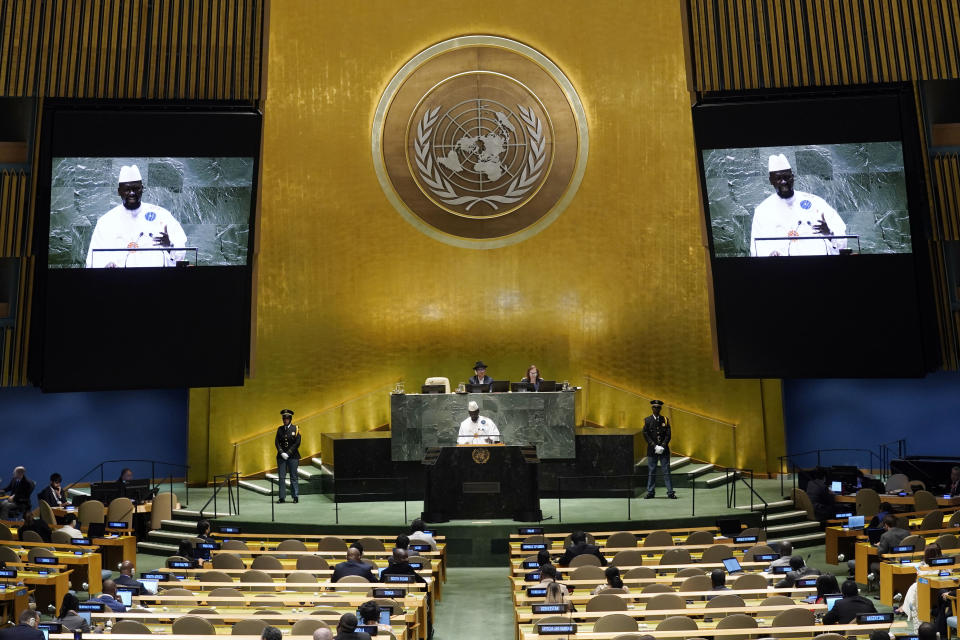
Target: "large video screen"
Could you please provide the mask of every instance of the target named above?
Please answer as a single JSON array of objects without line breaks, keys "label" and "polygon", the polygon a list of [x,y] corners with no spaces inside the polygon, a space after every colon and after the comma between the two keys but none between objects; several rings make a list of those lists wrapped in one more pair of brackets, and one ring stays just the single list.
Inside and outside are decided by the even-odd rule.
[{"label": "large video screen", "polygon": [[31,334],[29,377],[46,391],[224,386],[242,384],[249,367],[252,287],[262,115],[253,104],[47,100],[44,105],[36,181],[35,245],[38,253]]},{"label": "large video screen", "polygon": [[225,266],[246,265],[248,254],[254,161],[253,157],[142,157],[120,158],[84,157],[55,157],[52,161],[48,267],[53,268],[112,268],[188,266]]},{"label": "large video screen", "polygon": [[922,151],[912,88],[908,84],[704,95],[692,110],[710,261],[718,355],[725,374],[730,377],[771,378],[894,377],[921,376],[936,365],[938,353],[929,264],[926,252],[928,215],[924,196]]},{"label": "large video screen", "polygon": [[715,257],[770,257],[910,253],[912,246],[902,145],[900,141],[712,149],[701,150]]}]

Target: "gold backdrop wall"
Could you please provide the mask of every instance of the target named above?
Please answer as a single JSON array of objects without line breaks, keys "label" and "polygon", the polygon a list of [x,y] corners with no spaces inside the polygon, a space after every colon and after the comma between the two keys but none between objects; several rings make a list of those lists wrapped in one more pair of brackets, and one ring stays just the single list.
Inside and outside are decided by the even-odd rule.
[{"label": "gold backdrop wall", "polygon": [[[190,456],[194,481],[239,467],[242,473],[273,466],[272,437],[253,439],[235,462],[233,443],[277,427],[281,407],[295,408],[298,420],[347,402],[304,433],[303,455],[320,451],[319,430],[362,431],[386,422],[386,400],[346,402],[403,378],[410,390],[432,374],[464,382],[475,359],[485,359],[494,378],[519,380],[529,362],[538,364],[546,378],[578,382],[588,375],[639,394],[660,397],[668,404],[737,425],[736,443],[717,453],[722,460],[765,471],[784,449],[779,387],[754,380],[726,380],[713,366],[708,293],[684,56],[680,3],[660,0],[523,2],[492,0],[482,3],[369,0],[349,3],[283,0],[270,8],[258,268],[255,372],[245,386],[192,392]],[[376,179],[370,152],[371,118],[385,84],[408,59],[431,44],[461,34],[491,34],[516,39],[542,52],[560,67],[578,90],[589,120],[590,155],[582,185],[569,207],[553,224],[531,239],[497,250],[467,250],[440,243],[415,230],[390,206]],[[625,426],[641,425],[644,412],[633,411]],[[585,419],[617,410],[589,407]]]}]

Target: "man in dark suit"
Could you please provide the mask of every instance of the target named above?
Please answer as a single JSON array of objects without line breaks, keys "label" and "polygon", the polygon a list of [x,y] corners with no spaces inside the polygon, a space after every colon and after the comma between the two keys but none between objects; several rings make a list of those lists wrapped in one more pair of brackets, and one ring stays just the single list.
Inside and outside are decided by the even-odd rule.
[{"label": "man in dark suit", "polygon": [[950,478],[947,487],[947,492],[952,496],[960,495],[960,466],[952,466],[950,474]]},{"label": "man in dark suit", "polygon": [[21,514],[31,509],[31,497],[36,483],[26,477],[24,466],[19,466],[14,469],[13,475],[7,487],[2,490],[6,497],[0,500],[0,519],[10,520],[15,513]]},{"label": "man in dark suit", "polygon": [[334,582],[345,576],[360,576],[371,582],[377,582],[376,578],[372,574],[370,566],[362,562],[362,549],[352,545],[347,552],[347,561],[336,564],[331,579]]},{"label": "man in dark suit", "polygon": [[125,559],[120,566],[120,574],[115,580],[116,585],[134,587],[138,588],[141,595],[153,595],[153,593],[149,590],[139,581],[134,577],[135,567],[131,561]]},{"label": "man in dark suit", "polygon": [[801,556],[795,555],[790,558],[790,566],[791,570],[788,573],[784,574],[784,578],[777,582],[775,588],[790,588],[794,587],[797,581],[803,577],[820,574],[819,570],[815,568],[805,566],[805,562]]},{"label": "man in dark suit", "polygon": [[834,624],[847,624],[855,620],[857,615],[863,613],[876,613],[876,608],[872,601],[859,595],[856,581],[847,579],[841,586],[841,593],[843,597],[835,603],[833,608],[823,616],[823,624],[827,625]]},{"label": "man in dark suit", "polygon": [[834,517],[836,512],[835,507],[835,496],[831,490],[826,486],[826,476],[825,471],[821,468],[817,467],[811,473],[811,478],[808,482],[806,492],[814,508],[815,514],[818,520],[822,522]]},{"label": "man in dark suit", "polygon": [[494,381],[491,377],[486,375],[487,365],[482,360],[478,360],[474,366],[474,376],[469,377],[469,384],[489,384]]},{"label": "man in dark suit", "polygon": [[352,613],[344,613],[341,617],[337,625],[337,634],[333,640],[371,640],[371,636],[365,632],[360,632],[356,631],[358,624],[357,617]]},{"label": "man in dark suit", "polygon": [[381,573],[381,582],[384,576],[391,575],[409,575],[414,576],[415,580],[420,583],[426,583],[426,580],[418,574],[410,565],[408,561],[408,554],[406,550],[394,548],[387,567]]},{"label": "man in dark suit", "polygon": [[660,414],[664,403],[660,400],[651,400],[652,414],[644,419],[643,435],[648,444],[647,453],[648,472],[647,491],[645,498],[649,499],[655,497],[655,481],[657,465],[661,466],[667,491],[667,497],[671,499],[677,498],[672,488],[670,473],[670,455],[669,444],[671,437],[671,426],[669,420]]},{"label": "man in dark suit", "polygon": [[50,477],[50,484],[38,493],[38,499],[46,502],[49,506],[54,508],[64,506],[67,502],[61,488],[62,476],[58,473],[53,473]]},{"label": "man in dark suit", "polygon": [[563,555],[558,559],[558,565],[562,567],[568,566],[574,557],[585,554],[594,555],[599,559],[601,566],[607,566],[607,559],[601,554],[598,547],[587,543],[586,534],[582,531],[576,531],[571,534],[571,546],[566,549]]},{"label": "man in dark suit", "polygon": [[35,611],[27,609],[20,614],[19,619],[19,624],[13,627],[0,630],[0,640],[43,640],[44,636],[43,632],[37,628],[40,618],[40,614]]},{"label": "man in dark suit", "polygon": [[877,550],[880,555],[890,553],[892,549],[901,544],[899,543],[911,533],[907,530],[897,526],[897,519],[892,513],[884,517],[882,524],[886,531],[881,536],[878,542]]}]

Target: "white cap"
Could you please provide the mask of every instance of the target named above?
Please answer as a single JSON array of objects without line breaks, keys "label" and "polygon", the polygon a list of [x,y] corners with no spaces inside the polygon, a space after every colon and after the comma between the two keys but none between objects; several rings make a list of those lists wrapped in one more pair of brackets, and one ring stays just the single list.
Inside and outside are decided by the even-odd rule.
[{"label": "white cap", "polygon": [[778,155],[770,155],[768,165],[769,167],[768,172],[774,172],[786,170],[790,170],[791,168],[788,160],[784,154],[780,154]]},{"label": "white cap", "polygon": [[141,175],[137,166],[133,165],[127,166],[121,166],[118,183],[142,181]]},{"label": "white cap", "polygon": [[469,412],[478,411],[479,407],[476,401],[469,401],[468,406],[468,410]]}]

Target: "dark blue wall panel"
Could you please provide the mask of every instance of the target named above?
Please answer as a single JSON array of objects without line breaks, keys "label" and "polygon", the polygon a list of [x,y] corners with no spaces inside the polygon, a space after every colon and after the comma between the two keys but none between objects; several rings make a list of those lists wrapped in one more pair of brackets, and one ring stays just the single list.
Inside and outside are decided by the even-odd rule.
[{"label": "dark blue wall panel", "polygon": [[[960,372],[939,372],[922,379],[884,379],[784,380],[784,407],[788,455],[816,449],[843,448],[855,449],[866,448],[879,452],[879,445],[902,438],[907,440],[907,454],[914,455],[960,456]],[[866,467],[869,457],[862,453],[848,452],[826,455],[822,459],[823,464],[855,464]],[[796,459],[805,466],[816,464],[816,457],[808,455]]]},{"label": "dark blue wall panel", "polygon": [[[0,389],[0,476],[5,486],[15,465],[25,465],[29,477],[37,482],[38,490],[47,484],[49,476],[55,470],[63,475],[65,484],[73,481],[104,459],[148,459],[187,464],[188,390],[159,390],[44,394],[33,388]],[[137,477],[150,477],[150,465],[143,463],[130,464]],[[114,481],[123,465],[119,463],[105,466],[105,479]],[[158,466],[157,474],[169,475],[171,468]],[[87,480],[100,481],[98,473]],[[183,476],[183,470],[176,470],[175,476]]]}]

